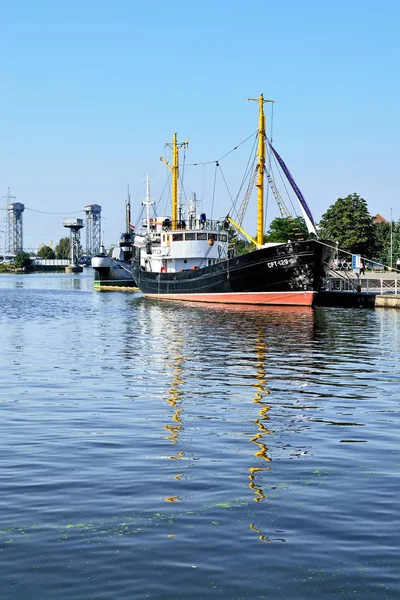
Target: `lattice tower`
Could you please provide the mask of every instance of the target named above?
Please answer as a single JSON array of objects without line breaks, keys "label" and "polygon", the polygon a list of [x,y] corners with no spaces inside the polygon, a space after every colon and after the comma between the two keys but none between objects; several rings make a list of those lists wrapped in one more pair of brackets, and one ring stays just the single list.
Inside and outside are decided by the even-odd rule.
[{"label": "lattice tower", "polygon": [[101,206],[96,204],[84,206],[84,210],[86,214],[86,254],[89,256],[95,256],[100,252],[101,240]]},{"label": "lattice tower", "polygon": [[81,253],[80,236],[80,231],[84,226],[83,219],[64,219],[63,226],[70,229],[70,266],[77,266],[79,257]]},{"label": "lattice tower", "polygon": [[[10,254],[17,255],[18,253],[23,251],[23,219],[22,215],[25,209],[24,204],[18,202],[12,203],[8,202],[7,207],[6,239],[6,246],[5,251]],[[8,188],[7,200],[14,199],[16,198],[10,195],[10,191]]]}]

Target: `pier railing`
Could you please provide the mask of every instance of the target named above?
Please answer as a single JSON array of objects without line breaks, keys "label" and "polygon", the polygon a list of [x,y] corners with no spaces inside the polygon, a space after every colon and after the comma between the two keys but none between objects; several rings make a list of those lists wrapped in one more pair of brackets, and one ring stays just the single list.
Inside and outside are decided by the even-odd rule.
[{"label": "pier railing", "polygon": [[396,295],[400,293],[400,280],[397,278],[380,278],[376,277],[372,278],[365,277],[359,278],[355,276],[340,277],[331,276],[327,278],[327,288],[329,291],[352,292],[360,291],[369,293],[380,294],[394,294]]}]

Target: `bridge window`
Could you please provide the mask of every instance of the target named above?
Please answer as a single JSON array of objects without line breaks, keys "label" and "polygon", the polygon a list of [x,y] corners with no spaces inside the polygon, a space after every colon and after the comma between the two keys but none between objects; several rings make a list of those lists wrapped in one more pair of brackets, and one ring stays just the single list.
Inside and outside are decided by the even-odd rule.
[{"label": "bridge window", "polygon": [[208,233],[208,237],[209,241],[211,239],[215,241],[217,241],[217,234],[210,233],[209,235]]},{"label": "bridge window", "polygon": [[195,240],[195,233],[186,233],[185,235],[185,239],[186,241],[190,241]]},{"label": "bridge window", "polygon": [[207,240],[207,234],[205,233],[199,233],[195,234],[197,235],[197,240]]},{"label": "bridge window", "polygon": [[172,237],[172,241],[183,241],[183,233],[179,233],[181,234],[173,234]]},{"label": "bridge window", "polygon": [[220,241],[225,242],[227,241],[227,235],[225,234],[220,234],[219,237]]}]

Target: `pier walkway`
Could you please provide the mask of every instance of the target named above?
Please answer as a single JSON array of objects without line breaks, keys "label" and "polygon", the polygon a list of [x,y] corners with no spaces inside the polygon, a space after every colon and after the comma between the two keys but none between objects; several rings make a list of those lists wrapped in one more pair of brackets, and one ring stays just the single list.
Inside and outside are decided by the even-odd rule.
[{"label": "pier walkway", "polygon": [[378,273],[374,272],[368,272],[360,277],[351,271],[331,271],[327,279],[327,286],[326,290],[319,293],[315,304],[323,306],[344,306],[385,307],[400,308],[400,273],[394,271],[382,272]]}]

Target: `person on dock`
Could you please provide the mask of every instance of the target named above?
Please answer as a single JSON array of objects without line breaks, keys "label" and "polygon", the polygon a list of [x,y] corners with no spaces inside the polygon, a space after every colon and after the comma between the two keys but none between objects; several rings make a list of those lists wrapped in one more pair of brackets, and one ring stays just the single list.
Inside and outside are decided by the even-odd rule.
[{"label": "person on dock", "polygon": [[361,259],[360,264],[360,275],[365,275],[365,264],[363,259]]}]

